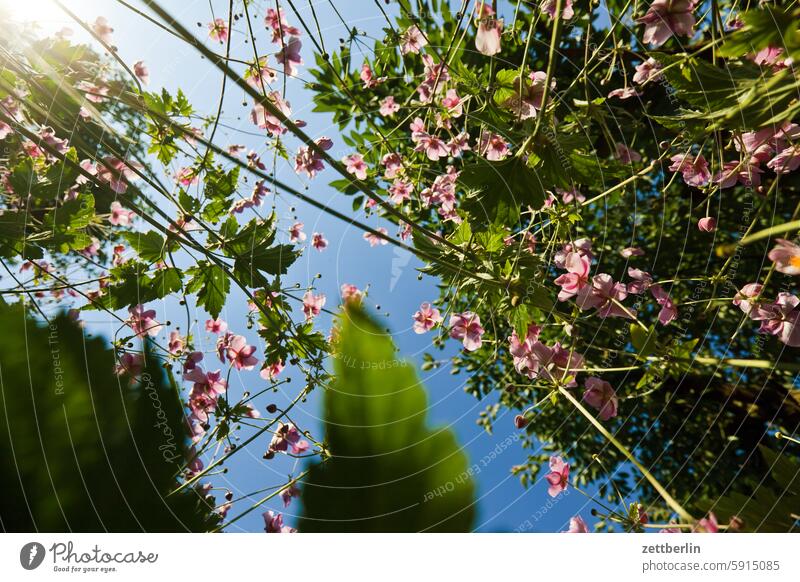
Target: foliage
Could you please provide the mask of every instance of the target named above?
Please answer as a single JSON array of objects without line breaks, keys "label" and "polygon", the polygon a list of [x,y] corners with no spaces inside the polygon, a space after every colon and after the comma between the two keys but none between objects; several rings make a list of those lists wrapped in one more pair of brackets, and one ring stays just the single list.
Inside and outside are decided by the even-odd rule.
[{"label": "foliage", "polygon": [[[321,232],[307,237],[299,216],[260,211],[265,199],[278,193],[299,199],[365,232],[365,240],[412,250],[441,286],[440,298],[413,315],[416,332],[434,332],[433,347],[442,348],[448,335],[465,348],[446,364],[464,378],[466,391],[488,404],[478,421],[488,430],[511,415],[534,453],[512,470],[527,487],[554,454],[581,468],[571,486],[596,485],[609,509],[597,525],[642,530],[637,503],[653,519],[680,519],[684,528],[698,528],[703,514],[713,511],[743,529],[787,529],[787,511],[768,508],[778,487],[793,488],[785,462],[767,489],[759,490],[774,464],[775,430],[793,440],[800,418],[797,384],[800,311],[797,295],[800,140],[797,62],[800,57],[799,8],[768,3],[624,2],[470,2],[456,12],[449,1],[401,1],[380,12],[386,27],[374,38],[350,25],[336,50],[290,6],[255,15],[252,3],[241,3],[241,14],[209,23],[209,39],[201,39],[156,2],[146,2],[156,20],[224,75],[226,92],[244,100],[265,147],[243,156],[242,146],[217,144],[222,111],[199,112],[182,91],[148,90],[141,62],[131,67],[109,48],[107,22],[87,27],[103,51],[62,38],[37,39],[1,23],[8,46],[0,60],[0,135],[3,142],[0,259],[10,279],[4,292],[43,315],[55,306],[102,311],[123,324],[114,343],[121,362],[136,355],[132,338],[153,337],[162,365],[183,370],[182,399],[202,468],[187,466],[178,490],[188,490],[237,451],[242,427],[255,431],[247,443],[271,438],[266,455],[326,455],[326,445],[286,419],[292,407],[332,381],[324,362],[327,352],[391,359],[389,339],[369,347],[343,323],[345,340],[330,343],[315,324],[327,301],[311,283],[300,298],[286,278],[305,245],[321,253],[330,244]],[[334,121],[340,136],[312,138],[286,101],[285,85],[301,68],[300,39],[316,48],[307,89],[317,112]],[[333,458],[312,470],[320,482],[358,479],[342,450],[364,451],[389,437],[352,438],[333,422],[327,429]],[[325,179],[352,203],[353,214],[344,214],[276,178],[278,166],[288,163],[303,180]],[[305,378],[290,405],[263,418],[255,398],[279,385],[286,364]],[[372,508],[321,501],[332,495],[306,485],[308,509],[369,517]],[[411,370],[401,365],[388,381],[380,370],[352,380],[363,393],[413,381]],[[253,370],[266,384],[253,396],[227,394],[230,373]],[[185,325],[159,322],[147,302],[172,298],[187,309]],[[220,317],[233,297],[246,299],[252,310],[230,331]],[[337,392],[325,393],[333,416],[353,371],[338,361]],[[435,520],[416,516],[402,523],[378,521],[373,529],[427,529]],[[206,312],[213,346],[204,346],[189,308]],[[420,492],[411,489],[370,501],[390,506]],[[263,17],[271,43],[257,43],[251,20]],[[396,236],[362,223],[361,213],[398,229]],[[245,34],[247,53],[231,55],[231,33]],[[365,291],[343,286],[343,301],[365,301]],[[256,329],[263,351],[234,330]],[[285,531],[276,515],[266,514],[267,531]],[[376,474],[402,475],[402,467],[377,466]],[[350,151],[342,159],[331,154],[341,141]],[[446,365],[429,353],[427,366]],[[228,372],[211,370],[216,357]]]},{"label": "foliage", "polygon": [[475,508],[474,487],[466,458],[449,429],[426,427],[427,398],[411,365],[397,359],[394,343],[360,307],[351,306],[342,314],[334,356],[335,380],[324,395],[325,436],[330,458],[315,465],[304,481],[303,495],[304,513],[299,528],[304,531],[405,532],[436,531],[471,531]]},{"label": "foliage", "polygon": [[[147,366],[136,381],[113,373],[115,355],[103,339],[88,337],[67,315],[61,315],[45,325],[30,318],[20,306],[0,308],[0,322],[4,330],[0,360],[2,379],[0,406],[0,452],[3,496],[0,505],[0,522],[6,532],[80,532],[158,532],[205,531],[216,524],[220,516],[212,512],[214,502],[199,491],[189,490],[170,496],[185,462],[188,446],[184,415],[175,384],[151,354],[146,354]],[[20,349],[19,338],[25,337],[26,349]]]}]

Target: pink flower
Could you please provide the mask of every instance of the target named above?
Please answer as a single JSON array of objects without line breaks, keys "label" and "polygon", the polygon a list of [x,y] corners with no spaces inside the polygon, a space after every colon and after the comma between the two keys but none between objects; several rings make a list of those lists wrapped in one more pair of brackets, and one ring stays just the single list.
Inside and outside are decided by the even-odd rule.
[{"label": "pink flower", "polygon": [[658,304],[662,306],[658,316],[659,322],[663,325],[667,325],[672,321],[676,319],[678,314],[677,310],[668,293],[659,285],[651,285],[650,290],[652,295],[656,300]]},{"label": "pink flower", "polygon": [[701,153],[696,156],[688,154],[680,154],[670,157],[673,163],[669,168],[670,171],[680,171],[686,184],[696,187],[700,187],[708,183],[711,177],[707,162]]},{"label": "pink flower", "polygon": [[186,167],[179,169],[175,176],[175,180],[182,186],[187,187],[197,183],[199,179],[194,169],[190,167]]},{"label": "pink flower", "polygon": [[657,47],[661,45],[673,35],[692,36],[696,20],[692,12],[695,7],[694,0],[654,0],[645,15],[635,21],[646,25],[643,42]]},{"label": "pink flower", "polygon": [[[250,117],[252,122],[258,127],[262,129],[266,129],[270,135],[283,135],[287,130],[283,124],[281,118],[268,111],[262,103],[256,103],[251,111]],[[280,111],[284,118],[288,118],[291,113],[291,108],[289,103],[283,99],[280,93],[275,90],[267,94],[266,99]]]},{"label": "pink flower", "polygon": [[636,256],[645,256],[645,251],[638,247],[628,247],[620,251],[621,256],[625,258],[630,258]]},{"label": "pink flower", "polygon": [[509,339],[509,351],[512,355],[514,368],[520,373],[526,375],[531,379],[535,378],[539,372],[540,363],[539,356],[541,352],[538,348],[543,345],[538,340],[541,327],[532,324],[528,327],[525,339],[521,341],[520,340],[515,329]]},{"label": "pink flower", "polygon": [[284,452],[291,449],[294,454],[299,454],[309,449],[309,443],[301,438],[301,434],[295,426],[291,423],[285,424],[281,423],[278,429],[274,434],[268,449],[273,452],[278,451]]},{"label": "pink flower", "polygon": [[562,202],[567,205],[576,201],[579,203],[585,202],[586,198],[577,188],[574,187],[567,190],[564,190],[560,188],[556,188],[556,193],[562,196]]},{"label": "pink flower", "polygon": [[576,303],[581,310],[596,308],[601,318],[616,317],[633,318],[631,311],[623,308],[620,304],[627,296],[627,290],[624,284],[614,282],[611,276],[607,274],[598,274],[592,278],[592,284],[581,288],[577,294]]},{"label": "pink flower", "polygon": [[172,331],[170,334],[168,344],[168,350],[171,354],[176,355],[182,353],[185,346],[184,340],[178,331]]},{"label": "pink flower", "polygon": [[591,260],[587,257],[575,252],[570,252],[567,256],[564,265],[568,272],[555,279],[554,283],[562,288],[558,295],[558,301],[565,301],[576,295],[582,289],[588,285],[588,280]]},{"label": "pink flower", "polygon": [[246,157],[248,161],[248,167],[253,168],[257,168],[261,170],[265,170],[266,166],[261,161],[260,156],[256,152],[251,150]]},{"label": "pink flower", "polygon": [[597,377],[588,377],[585,382],[586,391],[584,393],[583,400],[598,411],[598,419],[605,421],[617,416],[618,408],[618,399],[616,393],[611,384]]},{"label": "pink flower", "polygon": [[504,138],[497,134],[487,131],[482,131],[481,135],[478,142],[478,152],[491,161],[499,161],[504,159],[509,153],[509,148]]},{"label": "pink flower", "polygon": [[780,292],[774,304],[764,305],[750,311],[750,318],[762,321],[758,332],[776,336],[783,343],[792,347],[800,347],[800,308],[800,299],[793,295],[785,292]]},{"label": "pink flower", "polygon": [[639,163],[642,159],[641,154],[629,148],[624,144],[620,143],[616,143],[615,148],[615,158],[624,164]]},{"label": "pink flower", "polygon": [[184,378],[187,373],[197,368],[199,363],[203,360],[204,356],[203,356],[202,352],[192,352],[187,355],[185,362],[184,360],[183,368]]},{"label": "pink flower", "polygon": [[587,525],[583,519],[579,515],[574,517],[570,518],[570,523],[569,528],[565,533],[590,533]]},{"label": "pink flower", "polygon": [[455,118],[460,117],[463,112],[463,107],[462,102],[455,89],[448,89],[445,96],[442,100],[442,106],[448,110],[449,115]]},{"label": "pink flower", "polygon": [[743,133],[738,137],[735,136],[734,143],[736,150],[750,156],[750,164],[756,164],[766,162],[772,157],[776,150],[784,146],[785,142],[781,130],[777,134],[773,128],[768,127],[757,131]]},{"label": "pink flower", "polygon": [[462,132],[451,138],[451,140],[446,144],[451,156],[456,157],[460,156],[463,152],[472,150],[469,144],[469,136],[467,132]]},{"label": "pink flower", "polygon": [[303,231],[304,223],[300,222],[295,222],[290,228],[289,232],[290,236],[290,242],[294,243],[297,242],[302,242],[306,240],[307,236]]},{"label": "pink flower", "polygon": [[422,134],[426,133],[426,127],[424,121],[419,117],[415,117],[412,121],[409,127],[411,131],[411,137],[412,141],[416,143]]},{"label": "pink flower", "polygon": [[312,247],[321,252],[329,245],[328,240],[324,238],[323,233],[316,232],[312,234],[312,244],[311,242]]},{"label": "pink flower", "polygon": [[648,290],[653,283],[653,277],[648,273],[639,269],[635,269],[632,267],[628,267],[628,276],[635,281],[628,283],[627,287],[628,289],[628,293],[633,293],[636,295],[643,293]]},{"label": "pink flower", "polygon": [[386,97],[380,102],[380,106],[379,111],[382,116],[386,117],[390,117],[394,115],[400,109],[400,105],[395,102],[395,98],[391,95]]},{"label": "pink flower", "polygon": [[133,69],[134,73],[141,83],[145,85],[149,84],[149,71],[144,62],[140,60],[133,64]]},{"label": "pink flower", "polygon": [[224,320],[220,319],[208,319],[205,323],[205,330],[208,332],[218,334],[223,333],[228,329],[228,324]]},{"label": "pink flower", "polygon": [[184,374],[184,380],[190,381],[194,382],[194,391],[203,391],[214,396],[224,393],[227,389],[227,382],[222,378],[222,374],[220,370],[204,373],[200,367],[196,367]]},{"label": "pink flower", "polygon": [[272,364],[266,365],[261,369],[259,374],[261,378],[267,380],[271,380],[277,376],[284,369],[284,365],[283,361],[279,361]]},{"label": "pink flower", "polygon": [[293,36],[287,41],[279,52],[275,56],[277,62],[284,65],[284,73],[290,76],[295,76],[298,66],[304,64],[300,52],[302,44],[298,37]]},{"label": "pink flower", "polygon": [[186,379],[191,380],[195,380],[193,387],[189,394],[188,403],[192,418],[202,425],[208,424],[209,418],[209,414],[215,411],[217,407],[218,393],[209,389],[204,375],[201,370],[197,369],[194,373],[190,374]]},{"label": "pink flower", "polygon": [[272,30],[272,43],[278,43],[285,35],[294,36],[301,36],[301,31],[296,27],[289,25],[281,8],[276,9],[268,8],[266,12],[265,21],[265,25]]},{"label": "pink flower", "polygon": [[763,285],[756,283],[750,283],[745,285],[736,293],[732,302],[734,306],[738,306],[743,313],[748,314],[754,309],[758,309],[761,304],[756,300],[760,296],[763,290]]},{"label": "pink flower", "polygon": [[262,514],[265,522],[265,533],[295,533],[297,530],[288,526],[284,526],[282,514],[274,512],[270,510]]},{"label": "pink flower", "polygon": [[144,360],[141,354],[128,352],[124,352],[120,357],[118,363],[115,367],[115,373],[118,375],[126,374],[134,378],[140,375],[144,366]]},{"label": "pink flower", "polygon": [[713,512],[709,512],[708,516],[699,520],[695,526],[692,530],[692,532],[697,533],[719,533],[719,528],[717,519]]},{"label": "pink flower", "polygon": [[495,19],[493,9],[487,4],[481,4],[483,10],[478,19],[478,28],[475,40],[476,49],[481,53],[487,56],[491,56],[500,52],[501,48],[501,35],[503,27],[503,19]]},{"label": "pink flower", "polygon": [[591,241],[585,238],[575,239],[574,243],[567,243],[562,246],[562,248],[555,253],[553,258],[553,262],[556,267],[562,269],[566,269],[566,259],[570,252],[576,252],[581,255],[587,257],[590,261],[593,259],[592,246]]},{"label": "pink flower", "polygon": [[441,323],[443,319],[439,310],[431,306],[431,304],[427,302],[421,304],[420,308],[413,316],[414,321],[413,328],[416,334],[422,334],[429,331],[437,325]]},{"label": "pink flower", "polygon": [[319,315],[326,302],[326,297],[324,294],[314,295],[311,291],[307,291],[303,297],[303,311],[306,321],[308,321]]},{"label": "pink flower", "polygon": [[706,217],[699,219],[697,226],[701,232],[714,232],[717,226],[715,217]]},{"label": "pink flower", "polygon": [[[540,6],[541,11],[546,14],[552,19],[555,19],[557,6],[556,0],[544,0]],[[566,0],[563,4],[561,16],[562,21],[571,19],[574,15],[572,4],[572,0]]]},{"label": "pink flower", "polygon": [[[295,160],[295,170],[298,174],[302,171],[306,173],[309,178],[313,178],[318,172],[324,170],[324,165],[322,159],[322,155],[308,146],[301,146],[298,150]],[[332,140],[326,137],[321,137],[314,141],[321,150],[329,150],[333,144]]]},{"label": "pink flower", "polygon": [[556,497],[558,494],[567,489],[569,478],[569,473],[570,465],[564,462],[560,456],[551,456],[549,462],[550,473],[545,476],[545,478],[549,484],[548,493],[551,497]]},{"label": "pink flower", "polygon": [[112,43],[111,34],[115,31],[109,24],[106,18],[100,15],[91,26],[92,29],[99,38],[105,43],[109,45]]},{"label": "pink flower", "polygon": [[729,188],[735,186],[737,182],[747,187],[755,187],[761,184],[761,180],[760,176],[763,172],[757,165],[750,163],[744,163],[736,161],[731,161],[724,164],[722,170],[715,175],[714,181],[718,183],[721,189]]},{"label": "pink flower", "polygon": [[636,66],[636,71],[633,77],[633,83],[641,84],[651,80],[657,80],[662,77],[660,71],[661,65],[653,58],[651,57]]},{"label": "pink flower", "polygon": [[367,177],[367,165],[360,154],[352,154],[342,158],[342,161],[345,165],[347,172],[354,175],[358,180],[365,180]]},{"label": "pink flower", "polygon": [[754,63],[760,66],[768,66],[777,71],[778,70],[785,68],[791,64],[792,60],[783,58],[784,51],[781,47],[767,46],[751,56]]},{"label": "pink flower", "polygon": [[269,88],[268,84],[276,80],[277,74],[275,70],[270,67],[266,56],[251,63],[246,71],[244,76],[247,83],[259,90],[260,92],[265,93]]},{"label": "pink flower", "polygon": [[119,202],[115,201],[110,204],[110,211],[109,221],[112,225],[119,226],[129,226],[135,217],[135,212],[125,209]]},{"label": "pink flower", "polygon": [[[386,239],[371,232],[365,232],[363,235],[364,240],[366,240],[370,245],[372,247],[379,245],[384,246],[389,243]],[[388,235],[388,231],[383,227],[379,227],[374,230],[384,235]]]},{"label": "pink flower", "polygon": [[129,318],[126,322],[133,331],[136,336],[142,338],[148,335],[152,337],[157,336],[163,326],[155,320],[156,310],[145,310],[143,306],[140,304],[129,309]]},{"label": "pink flower", "polygon": [[778,174],[785,174],[795,171],[800,165],[800,144],[795,144],[784,149],[766,164],[768,167]]},{"label": "pink flower", "polygon": [[286,487],[281,491],[280,495],[285,507],[287,507],[290,505],[292,498],[299,497],[301,493],[299,489],[293,484]]},{"label": "pink flower", "polygon": [[258,362],[258,359],[252,355],[257,350],[256,346],[248,345],[245,337],[240,335],[236,335],[229,339],[227,347],[227,358],[233,365],[235,369],[239,370],[243,369],[248,370],[252,369]]},{"label": "pink flower", "polygon": [[479,316],[471,312],[465,312],[451,315],[449,324],[450,330],[450,337],[454,339],[462,340],[464,347],[467,351],[474,351],[480,348],[482,344],[482,335],[486,332],[481,325]]},{"label": "pink flower", "polygon": [[351,303],[355,304],[360,303],[363,297],[363,293],[356,285],[346,283],[341,285],[340,290],[342,300],[346,303]]},{"label": "pink flower", "polygon": [[401,53],[405,55],[411,53],[418,54],[422,48],[426,46],[429,43],[420,30],[415,24],[404,31],[401,36]]},{"label": "pink flower", "polygon": [[[93,103],[101,103],[107,100],[104,96],[108,95],[109,87],[103,84],[97,85],[87,81],[81,81],[77,86],[77,88],[85,92],[85,96],[87,100]],[[81,107],[81,117],[88,118],[92,115]]]},{"label": "pink flower", "polygon": [[609,92],[607,96],[609,99],[616,97],[622,100],[628,99],[640,95],[640,94],[635,88],[631,87],[621,88],[615,89]]},{"label": "pink flower", "polygon": [[97,176],[99,180],[106,183],[115,193],[119,194],[126,193],[128,186],[128,182],[136,179],[137,175],[132,168],[139,164],[128,164],[114,157],[108,157],[103,160],[102,164],[98,164],[97,172]]},{"label": "pink flower", "polygon": [[124,245],[115,245],[113,249],[112,262],[113,266],[119,266],[124,264],[127,260],[124,256],[124,252],[126,249]]},{"label": "pink flower", "polygon": [[448,150],[444,142],[440,138],[423,133],[417,137],[417,146],[415,147],[415,151],[424,152],[430,161],[437,161],[442,157],[447,157],[448,154]]},{"label": "pink flower", "polygon": [[392,184],[389,189],[390,199],[395,205],[400,205],[405,201],[410,199],[411,193],[413,190],[413,183],[397,179]]},{"label": "pink flower", "polygon": [[373,72],[368,63],[363,63],[362,68],[360,73],[360,77],[363,83],[363,87],[368,89],[376,87],[379,84],[385,81],[387,77],[380,77],[378,78],[374,77]]},{"label": "pink flower", "polygon": [[229,34],[229,30],[226,21],[221,18],[216,18],[213,22],[208,23],[209,35],[211,39],[223,43],[227,41]]},{"label": "pink flower", "polygon": [[393,179],[402,171],[403,165],[403,161],[401,155],[397,153],[390,153],[383,156],[381,160],[381,165],[383,165],[385,169],[384,176],[387,180]]},{"label": "pink flower", "polygon": [[790,275],[800,275],[800,246],[790,241],[783,239],[776,239],[777,245],[768,253],[768,258],[775,263],[776,270],[782,273]]}]

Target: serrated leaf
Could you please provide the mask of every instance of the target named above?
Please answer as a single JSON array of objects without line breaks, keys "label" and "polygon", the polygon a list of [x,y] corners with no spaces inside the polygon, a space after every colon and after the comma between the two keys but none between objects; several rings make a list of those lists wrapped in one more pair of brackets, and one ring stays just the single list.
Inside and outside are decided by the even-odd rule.
[{"label": "serrated leaf", "polygon": [[214,318],[218,317],[225,303],[230,287],[230,281],[226,273],[220,266],[202,261],[198,266],[190,271],[192,277],[187,285],[187,292],[192,293],[197,293],[197,305],[204,307],[209,314]]},{"label": "serrated leaf", "polygon": [[145,233],[135,232],[127,232],[123,233],[123,237],[127,240],[130,245],[144,261],[151,262],[158,262],[163,258],[165,249],[165,239],[155,231],[149,231]]}]

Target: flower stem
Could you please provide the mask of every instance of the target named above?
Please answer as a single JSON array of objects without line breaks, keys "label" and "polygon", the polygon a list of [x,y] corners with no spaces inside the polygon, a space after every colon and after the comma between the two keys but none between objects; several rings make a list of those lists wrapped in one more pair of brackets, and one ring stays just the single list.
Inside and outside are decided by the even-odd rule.
[{"label": "flower stem", "polygon": [[684,519],[691,522],[695,521],[691,514],[678,503],[657,480],[634,456],[627,447],[626,447],[619,441],[564,387],[559,386],[559,392],[564,395],[587,420],[637,468],[654,488],[669,506],[672,509]]}]

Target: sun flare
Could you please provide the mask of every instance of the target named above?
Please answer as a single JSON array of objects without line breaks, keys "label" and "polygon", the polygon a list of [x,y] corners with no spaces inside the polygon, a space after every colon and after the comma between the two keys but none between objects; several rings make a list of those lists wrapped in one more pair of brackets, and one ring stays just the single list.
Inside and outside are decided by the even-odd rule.
[{"label": "sun flare", "polygon": [[[53,0],[0,0],[0,14],[11,22],[21,24],[33,24],[49,33],[66,26],[76,27],[71,20],[58,6]],[[71,10],[79,14],[83,13],[81,9],[86,2],[76,2],[67,0],[64,4]]]}]

